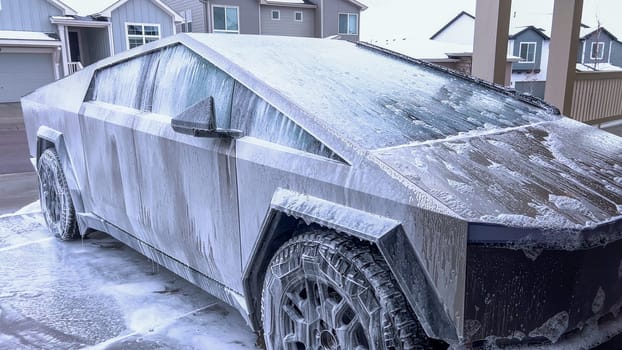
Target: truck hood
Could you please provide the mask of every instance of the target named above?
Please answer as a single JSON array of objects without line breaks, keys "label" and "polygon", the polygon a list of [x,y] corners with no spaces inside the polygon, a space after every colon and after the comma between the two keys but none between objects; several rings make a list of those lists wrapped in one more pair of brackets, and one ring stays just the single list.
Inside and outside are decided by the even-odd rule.
[{"label": "truck hood", "polygon": [[439,140],[411,144],[372,151],[373,155],[418,187],[441,202],[459,217],[470,222],[496,224],[513,227],[584,230],[615,221],[621,218],[622,202],[622,138],[566,118],[489,132],[472,132]]}]

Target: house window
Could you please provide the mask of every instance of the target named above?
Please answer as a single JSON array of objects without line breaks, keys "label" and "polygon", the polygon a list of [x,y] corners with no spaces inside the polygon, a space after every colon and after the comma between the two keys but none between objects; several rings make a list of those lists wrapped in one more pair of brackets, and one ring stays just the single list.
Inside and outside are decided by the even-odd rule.
[{"label": "house window", "polygon": [[272,10],[271,15],[272,20],[280,20],[280,11],[278,10]]},{"label": "house window", "polygon": [[213,32],[230,33],[239,33],[239,11],[238,7],[213,6]]},{"label": "house window", "polygon": [[520,45],[519,53],[520,59],[521,57],[520,63],[533,63],[535,62],[536,52],[536,43],[534,42],[521,42]]},{"label": "house window", "polygon": [[192,13],[190,9],[189,9],[182,12],[184,20],[183,21],[181,25],[181,31],[184,32],[192,32]]},{"label": "house window", "polygon": [[358,34],[358,15],[349,13],[340,13],[339,16],[339,34],[354,35]]},{"label": "house window", "polygon": [[590,58],[594,60],[602,60],[604,56],[604,42],[593,42],[591,45],[591,54]]},{"label": "house window", "polygon": [[158,24],[126,23],[126,27],[127,45],[128,49],[131,49],[147,43],[149,43],[160,39],[160,25]]},{"label": "house window", "polygon": [[303,20],[303,12],[297,12],[299,11],[295,12],[295,21],[297,21],[302,22]]}]

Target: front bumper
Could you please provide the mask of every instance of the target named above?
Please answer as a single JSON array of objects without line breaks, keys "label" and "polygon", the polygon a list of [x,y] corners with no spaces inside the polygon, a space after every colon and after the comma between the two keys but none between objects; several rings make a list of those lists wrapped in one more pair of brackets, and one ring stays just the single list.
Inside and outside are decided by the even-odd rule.
[{"label": "front bumper", "polygon": [[[465,336],[475,345],[493,342],[500,346],[513,346],[542,348],[548,343],[553,349],[582,331],[597,334],[593,342],[597,344],[605,341],[612,336],[622,332],[622,322],[619,315],[622,304],[622,238],[599,246],[584,246],[576,250],[532,244],[522,246],[514,242],[489,244],[470,241],[467,250],[467,266],[465,304]],[[570,346],[562,349],[574,349],[578,347]]]}]

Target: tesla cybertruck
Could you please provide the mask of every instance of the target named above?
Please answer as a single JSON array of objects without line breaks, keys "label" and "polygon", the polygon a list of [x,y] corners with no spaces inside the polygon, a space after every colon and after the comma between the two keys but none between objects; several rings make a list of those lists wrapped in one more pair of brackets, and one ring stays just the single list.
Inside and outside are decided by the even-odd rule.
[{"label": "tesla cybertruck", "polygon": [[564,117],[545,102],[364,43],[335,40],[235,35],[181,34],[110,57],[22,98],[30,151],[39,174],[42,211],[52,233],[66,240],[97,230],[104,231],[239,310],[269,349],[404,349],[494,347],[570,349],[597,345],[622,332],[622,138]]}]

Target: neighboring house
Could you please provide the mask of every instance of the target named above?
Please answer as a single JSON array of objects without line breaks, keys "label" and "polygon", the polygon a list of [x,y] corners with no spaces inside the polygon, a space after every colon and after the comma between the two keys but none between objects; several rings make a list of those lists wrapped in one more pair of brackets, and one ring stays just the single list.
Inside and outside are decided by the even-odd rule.
[{"label": "neighboring house", "polygon": [[185,21],[178,26],[178,31],[220,33],[275,35],[311,37],[322,37],[337,36],[347,40],[359,40],[360,24],[360,12],[366,9],[365,5],[355,0],[164,0],[168,5],[181,14]]},{"label": "neighboring house", "polygon": [[611,33],[606,28],[602,27],[595,30],[590,31],[581,35],[577,56],[577,63],[587,66],[589,70],[610,70],[612,65],[618,67],[622,67],[622,43]]},{"label": "neighboring house", "polygon": [[58,39],[56,28],[50,21],[50,16],[75,14],[75,11],[58,1],[50,0],[0,0],[0,103],[18,101],[21,96],[60,77],[57,67],[60,61],[60,53],[61,43]]},{"label": "neighboring house", "polygon": [[[511,85],[518,90],[528,92],[536,96],[543,97],[546,77],[549,51],[551,19],[550,15],[537,15],[531,14],[525,17],[517,16],[515,12],[510,23],[510,29],[507,54],[521,58],[512,67]],[[593,29],[582,23],[577,55],[577,70],[622,70],[622,45],[615,36],[604,28]],[[470,46],[472,51],[475,17],[463,11],[451,20],[430,38],[431,40],[453,44],[457,43]]]},{"label": "neighboring house", "polygon": [[16,102],[22,96],[39,87],[76,71],[89,64],[114,54],[175,33],[176,22],[181,22],[183,18],[159,0],[102,0],[98,1],[68,0],[0,0],[0,102]]},{"label": "neighboring house", "polygon": [[430,37],[430,40],[462,45],[468,45],[472,47],[473,43],[474,23],[475,17],[465,11],[462,11]]}]

